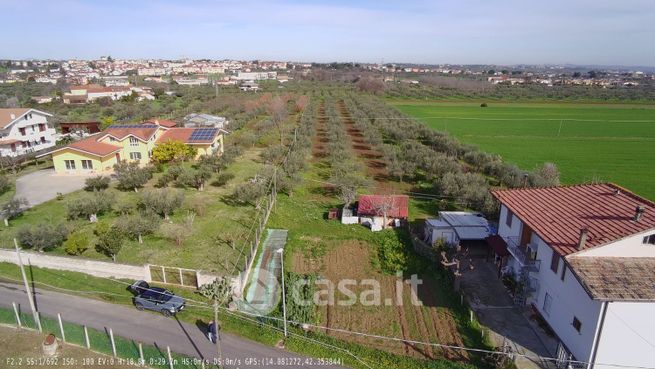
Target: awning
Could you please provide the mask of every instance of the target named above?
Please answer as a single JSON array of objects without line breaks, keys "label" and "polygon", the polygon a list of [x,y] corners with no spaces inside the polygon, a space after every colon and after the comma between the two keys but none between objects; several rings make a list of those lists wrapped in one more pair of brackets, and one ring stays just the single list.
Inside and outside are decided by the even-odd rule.
[{"label": "awning", "polygon": [[486,238],[487,243],[497,255],[502,257],[504,256],[508,256],[509,254],[506,243],[502,237],[498,235],[493,235]]}]

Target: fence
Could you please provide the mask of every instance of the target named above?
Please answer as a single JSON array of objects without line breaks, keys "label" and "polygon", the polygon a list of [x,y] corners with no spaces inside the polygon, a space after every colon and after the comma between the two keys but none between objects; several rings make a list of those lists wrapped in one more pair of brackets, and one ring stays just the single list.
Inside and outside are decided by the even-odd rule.
[{"label": "fence", "polygon": [[[107,327],[102,331],[73,323],[68,322],[63,319],[61,314],[57,314],[57,318],[40,316],[41,323],[44,334],[52,333],[67,344],[83,347],[97,353],[108,355],[124,360],[125,364],[132,366],[146,366],[154,368],[170,369],[181,368],[205,368],[205,364],[202,360],[191,358],[171,352],[168,346],[164,352],[159,348],[151,345],[146,345],[129,339],[114,335],[112,329]],[[0,323],[26,329],[37,330],[32,314],[21,312],[18,304],[13,303],[15,309],[0,308]]]},{"label": "fence", "polygon": [[[24,263],[37,267],[77,272],[99,277],[152,281],[196,288],[210,282],[218,276],[205,273],[201,271],[176,267],[146,265],[134,265],[92,260],[75,257],[57,256],[25,251],[21,251]],[[18,263],[16,250],[0,249],[0,262]]]}]

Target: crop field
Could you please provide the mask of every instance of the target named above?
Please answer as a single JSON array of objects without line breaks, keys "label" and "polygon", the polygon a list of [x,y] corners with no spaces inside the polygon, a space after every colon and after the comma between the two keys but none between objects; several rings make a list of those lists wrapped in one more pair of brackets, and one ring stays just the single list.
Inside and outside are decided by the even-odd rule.
[{"label": "crop field", "polygon": [[650,199],[655,199],[655,176],[650,175],[655,161],[655,106],[649,105],[587,104],[548,104],[500,103],[490,102],[488,107],[482,108],[479,103],[391,101],[390,103],[406,114],[419,119],[435,130],[446,131],[463,142],[473,144],[485,151],[501,155],[505,161],[514,163],[524,169],[532,169],[537,165],[547,161],[558,164],[563,184],[568,184],[593,181],[609,181],[614,182]]}]

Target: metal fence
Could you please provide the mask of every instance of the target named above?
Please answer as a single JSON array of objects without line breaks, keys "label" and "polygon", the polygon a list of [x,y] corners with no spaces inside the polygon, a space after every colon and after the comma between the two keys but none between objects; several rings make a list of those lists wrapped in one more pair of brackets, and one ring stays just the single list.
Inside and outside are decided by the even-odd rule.
[{"label": "metal fence", "polygon": [[155,265],[148,265],[150,272],[151,280],[155,282],[195,288],[199,287],[198,280],[198,272],[195,270],[176,267],[171,267]]},{"label": "metal fence", "polygon": [[[129,366],[147,366],[153,368],[171,369],[184,368],[192,369],[210,367],[205,365],[204,361],[187,357],[171,352],[169,347],[164,351],[157,347],[136,342],[113,334],[113,330],[108,327],[102,331],[66,321],[64,316],[58,313],[56,318],[40,316],[41,325],[44,334],[53,334],[60,340],[68,344],[85,348],[97,353],[122,359]],[[21,329],[38,330],[37,326],[31,313],[21,312],[20,305],[13,303],[14,309],[0,308],[0,324],[5,324]]]}]

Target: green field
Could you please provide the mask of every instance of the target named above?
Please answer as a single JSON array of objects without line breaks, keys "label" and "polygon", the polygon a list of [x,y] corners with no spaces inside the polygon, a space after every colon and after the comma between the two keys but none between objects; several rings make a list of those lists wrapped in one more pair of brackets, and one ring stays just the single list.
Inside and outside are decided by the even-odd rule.
[{"label": "green field", "polygon": [[474,144],[484,151],[500,154],[506,161],[515,163],[526,170],[547,161],[556,163],[560,169],[562,182],[566,184],[595,181],[609,181],[617,183],[651,199],[655,199],[655,178],[652,174],[655,163],[655,106],[643,105],[593,104],[556,104],[490,103],[488,107],[482,109],[478,103],[432,102],[389,101],[404,113],[420,119],[436,130],[445,131],[466,143]]}]

